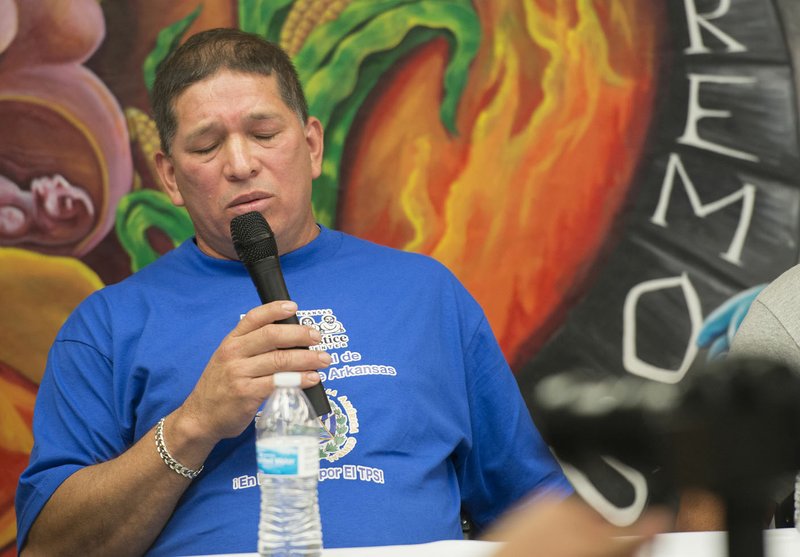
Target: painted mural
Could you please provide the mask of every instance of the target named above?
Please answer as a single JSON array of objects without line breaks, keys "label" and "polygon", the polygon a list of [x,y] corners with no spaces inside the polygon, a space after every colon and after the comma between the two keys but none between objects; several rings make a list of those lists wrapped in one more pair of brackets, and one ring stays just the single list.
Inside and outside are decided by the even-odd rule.
[{"label": "painted mural", "polygon": [[[161,190],[151,161],[159,141],[149,114],[148,94],[158,63],[190,33],[217,26],[235,26],[278,42],[292,54],[309,98],[310,110],[327,128],[323,175],[315,182],[313,204],[320,223],[384,244],[431,255],[451,268],[483,306],[527,397],[542,376],[574,366],[675,384],[707,357],[723,352],[755,291],[798,260],[798,80],[800,9],[793,0],[245,0],[198,1],[0,0],[0,455],[0,557],[15,555],[14,490],[32,446],[31,415],[48,348],[64,319],[88,293],[126,277],[193,234],[186,212],[171,205]],[[639,473],[603,459],[592,471],[571,472],[582,491],[621,523],[635,518],[647,501],[647,488]]]}]

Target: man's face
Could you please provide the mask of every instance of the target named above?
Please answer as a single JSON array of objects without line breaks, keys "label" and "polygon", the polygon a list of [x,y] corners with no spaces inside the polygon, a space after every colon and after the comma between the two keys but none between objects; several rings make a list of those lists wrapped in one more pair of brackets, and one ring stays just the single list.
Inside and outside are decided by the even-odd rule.
[{"label": "man's face", "polygon": [[311,207],[311,181],[320,175],[323,147],[323,131],[319,121],[311,117],[305,127],[299,117],[281,99],[275,77],[233,72],[223,70],[189,87],[176,98],[174,105],[177,127],[169,158],[161,152],[155,156],[159,174],[173,203],[186,208],[194,224],[199,248],[210,256],[237,259],[230,237],[230,221],[234,216],[257,210],[267,219],[276,237],[280,253],[292,251],[311,241],[318,233]]}]

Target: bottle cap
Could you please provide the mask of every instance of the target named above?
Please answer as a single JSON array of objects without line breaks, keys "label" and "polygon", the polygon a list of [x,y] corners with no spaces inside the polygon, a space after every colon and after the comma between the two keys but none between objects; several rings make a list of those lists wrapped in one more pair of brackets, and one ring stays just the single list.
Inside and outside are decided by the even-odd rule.
[{"label": "bottle cap", "polygon": [[302,380],[301,372],[288,371],[290,372],[278,372],[274,374],[275,387],[300,387]]}]

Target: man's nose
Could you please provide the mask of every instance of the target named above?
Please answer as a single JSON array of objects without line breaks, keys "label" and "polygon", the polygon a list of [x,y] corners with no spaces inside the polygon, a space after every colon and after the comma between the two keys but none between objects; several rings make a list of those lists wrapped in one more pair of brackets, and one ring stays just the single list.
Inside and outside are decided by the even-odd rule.
[{"label": "man's nose", "polygon": [[231,137],[226,145],[227,157],[224,172],[227,178],[232,181],[238,181],[245,180],[256,175],[259,167],[258,159],[253,152],[252,147],[245,138]]}]

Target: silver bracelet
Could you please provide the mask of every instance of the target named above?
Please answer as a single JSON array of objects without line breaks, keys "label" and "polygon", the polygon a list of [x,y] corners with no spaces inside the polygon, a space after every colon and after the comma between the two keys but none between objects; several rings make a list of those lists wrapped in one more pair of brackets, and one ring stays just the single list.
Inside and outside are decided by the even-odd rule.
[{"label": "silver bracelet", "polygon": [[163,461],[169,468],[182,476],[192,480],[196,478],[202,471],[205,466],[201,466],[198,470],[193,470],[184,466],[172,457],[165,445],[163,433],[164,422],[166,417],[162,417],[157,424],[155,431],[155,439],[157,451]]}]

